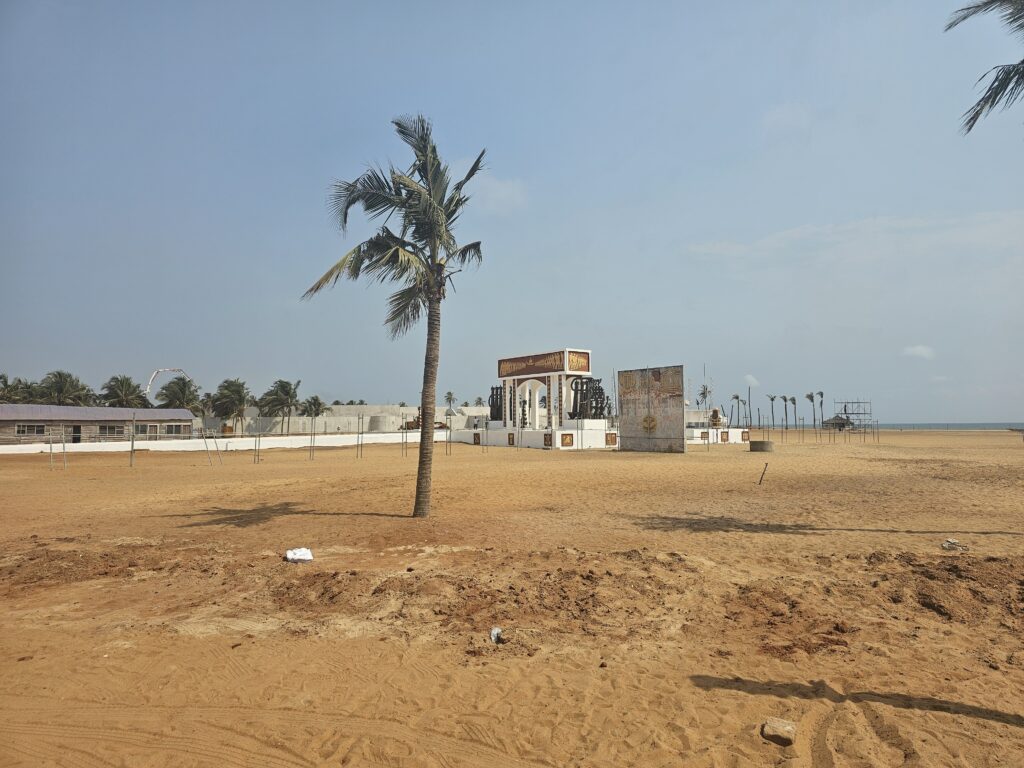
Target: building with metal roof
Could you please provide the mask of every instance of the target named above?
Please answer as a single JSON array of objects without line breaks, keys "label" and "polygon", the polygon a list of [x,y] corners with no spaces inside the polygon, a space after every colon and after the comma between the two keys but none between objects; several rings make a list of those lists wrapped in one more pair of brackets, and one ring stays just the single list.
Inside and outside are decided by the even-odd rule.
[{"label": "building with metal roof", "polygon": [[180,439],[192,436],[194,415],[186,409],[90,407],[26,404],[0,404],[0,443],[59,442],[64,441],[74,443],[129,439],[133,431],[137,439]]}]

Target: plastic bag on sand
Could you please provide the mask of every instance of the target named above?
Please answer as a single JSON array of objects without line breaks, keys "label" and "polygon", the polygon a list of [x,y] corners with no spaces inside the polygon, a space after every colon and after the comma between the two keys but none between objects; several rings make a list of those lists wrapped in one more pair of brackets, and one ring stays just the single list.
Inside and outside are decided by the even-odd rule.
[{"label": "plastic bag on sand", "polygon": [[299,547],[301,548],[290,549],[286,551],[285,558],[288,562],[309,562],[313,560],[313,556],[311,550],[305,547]]}]

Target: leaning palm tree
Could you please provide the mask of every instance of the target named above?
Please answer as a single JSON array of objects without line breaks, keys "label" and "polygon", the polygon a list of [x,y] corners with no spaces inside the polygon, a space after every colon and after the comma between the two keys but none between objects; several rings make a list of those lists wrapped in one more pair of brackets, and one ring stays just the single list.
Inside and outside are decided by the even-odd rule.
[{"label": "leaning palm tree", "polygon": [[[982,117],[1000,107],[1005,110],[1024,96],[1024,59],[1014,64],[1007,64],[994,67],[979,78],[978,84],[992,76],[981,98],[962,116],[962,129],[965,134],[970,132]],[[982,0],[956,10],[945,27],[947,32],[967,20],[976,16],[988,13],[997,13],[1012,34],[1024,39],[1024,0]]]},{"label": "leaning palm tree", "polygon": [[148,408],[152,406],[145,396],[140,385],[127,375],[116,375],[109,378],[101,389],[100,400],[106,405],[111,407],[134,408]]},{"label": "leaning palm tree", "polygon": [[49,373],[39,382],[38,389],[40,403],[51,405],[60,405],[83,406],[92,405],[95,400],[95,394],[92,389],[79,380],[76,376],[67,371],[57,370]]},{"label": "leaning palm tree", "polygon": [[788,431],[788,397],[784,395],[780,395],[784,409],[784,424],[783,428]]},{"label": "leaning palm tree", "polygon": [[793,416],[794,420],[794,428],[799,430],[799,423],[797,415],[797,411],[796,407],[797,403],[795,396],[789,396],[789,402],[792,407]]},{"label": "leaning palm tree", "polygon": [[253,401],[246,384],[238,378],[223,380],[214,394],[212,401],[214,415],[223,420],[231,419],[234,427],[245,415],[245,410]]},{"label": "leaning palm tree", "polygon": [[[824,395],[823,391],[819,391],[815,394],[817,394],[819,402],[820,419],[819,423],[823,429],[824,427],[823,402]],[[813,403],[812,408],[813,410]]]},{"label": "leaning palm tree", "polygon": [[811,403],[812,409],[812,428],[817,428],[816,414],[814,406],[815,404],[815,396],[814,392],[810,392],[805,395],[805,398]]},{"label": "leaning palm tree", "polygon": [[[389,297],[389,310],[385,323],[395,338],[411,329],[425,313],[427,320],[426,345],[421,396],[420,443],[413,516],[426,518],[430,509],[437,371],[440,351],[441,307],[454,274],[483,259],[479,240],[460,247],[454,238],[454,226],[469,200],[464,187],[481,169],[485,152],[481,152],[462,179],[452,184],[448,166],[439,157],[430,122],[424,116],[406,116],[392,121],[399,137],[416,155],[408,170],[371,168],[353,182],[337,182],[330,196],[332,210],[344,232],[347,226],[349,211],[359,205],[372,220],[385,215],[385,221],[377,233],[348,252],[305,293],[308,298],[345,277],[354,280],[365,274],[381,282],[397,282],[402,286]],[[387,226],[392,215],[397,218],[397,232]]]},{"label": "leaning palm tree", "polygon": [[163,385],[155,396],[160,408],[178,408],[191,410],[195,415],[199,415],[203,412],[200,400],[199,387],[190,379],[182,374],[173,378]]},{"label": "leaning palm tree", "polygon": [[772,429],[776,428],[775,427],[774,405],[777,395],[771,394],[766,395],[770,401],[771,405],[771,417]]},{"label": "leaning palm tree", "polygon": [[[737,413],[737,424],[739,417],[739,412],[740,398],[739,394],[734,394],[730,397],[732,401],[735,401]],[[730,426],[733,426],[732,420],[733,411],[733,407],[734,406],[730,405]]]}]

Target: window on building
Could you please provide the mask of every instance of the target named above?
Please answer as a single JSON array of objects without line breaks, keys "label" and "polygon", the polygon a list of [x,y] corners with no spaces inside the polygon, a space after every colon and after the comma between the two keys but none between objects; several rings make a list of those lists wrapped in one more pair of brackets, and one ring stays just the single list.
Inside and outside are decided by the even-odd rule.
[{"label": "window on building", "polygon": [[125,433],[125,429],[124,425],[100,425],[99,426],[99,436],[123,436]]},{"label": "window on building", "polygon": [[16,435],[45,435],[45,425],[41,424],[16,424]]},{"label": "window on building", "polygon": [[191,434],[191,424],[167,424],[165,427],[165,434],[184,435]]},{"label": "window on building", "polygon": [[136,435],[156,434],[158,425],[154,424],[142,424],[136,423],[135,430]]}]

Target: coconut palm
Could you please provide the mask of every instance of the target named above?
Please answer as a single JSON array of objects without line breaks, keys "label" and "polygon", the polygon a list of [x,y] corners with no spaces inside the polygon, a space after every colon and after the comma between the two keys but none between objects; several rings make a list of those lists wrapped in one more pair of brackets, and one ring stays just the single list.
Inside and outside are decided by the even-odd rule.
[{"label": "coconut palm", "polygon": [[281,427],[282,435],[285,431],[285,425],[287,419],[287,429],[290,434],[290,417],[293,410],[299,407],[301,403],[298,396],[298,389],[302,380],[297,380],[294,384],[286,380],[278,379],[271,386],[259,399],[258,403],[261,415],[281,417]]},{"label": "coconut palm", "polygon": [[213,414],[213,397],[212,393],[206,392],[199,399],[196,410],[193,411],[197,416],[201,416],[203,418],[207,418]]},{"label": "coconut palm", "polygon": [[245,409],[254,401],[245,383],[237,378],[222,381],[212,399],[214,415],[223,420],[232,419],[233,426],[237,426],[239,420],[245,417]]},{"label": "coconut palm", "polygon": [[316,419],[323,415],[327,409],[326,405],[319,396],[313,395],[301,403],[299,414],[312,419],[311,428],[311,433],[316,431],[315,425]]},{"label": "coconut palm", "polygon": [[[464,177],[452,185],[448,166],[441,161],[432,136],[431,123],[422,116],[397,118],[392,122],[400,139],[414,152],[415,158],[408,170],[371,168],[354,181],[335,183],[331,196],[332,211],[345,231],[350,210],[359,205],[372,220],[384,215],[385,222],[374,236],[352,249],[330,269],[304,294],[309,297],[345,277],[356,280],[364,273],[380,282],[397,282],[402,286],[390,296],[386,324],[394,338],[405,334],[426,314],[427,327],[421,403],[419,458],[413,516],[426,518],[430,509],[437,371],[440,351],[441,307],[454,274],[483,259],[480,241],[458,246],[452,230],[469,199],[464,188],[482,167],[484,152],[479,154]],[[397,232],[388,227],[387,222],[393,214],[398,220]]]},{"label": "coconut palm", "polygon": [[148,408],[152,406],[143,393],[140,385],[127,375],[116,375],[110,377],[101,389],[100,399],[106,406],[129,408]]},{"label": "coconut palm", "polygon": [[36,388],[38,401],[44,404],[53,405],[88,406],[95,402],[96,396],[92,389],[79,380],[76,376],[66,371],[58,370],[50,372],[41,380]]},{"label": "coconut palm", "polygon": [[697,401],[698,405],[706,409],[708,408],[713,396],[713,390],[708,384],[702,384],[698,392]]},{"label": "coconut palm", "polygon": [[[994,67],[979,78],[978,84],[992,76],[981,98],[962,116],[962,129],[965,134],[970,132],[981,118],[999,107],[1006,109],[1024,96],[1024,59],[1014,64],[1007,64]],[[946,32],[967,20],[976,16],[988,13],[998,14],[1011,33],[1024,39],[1024,0],[982,0],[955,11],[946,26]]]},{"label": "coconut palm", "polygon": [[772,429],[776,428],[775,427],[774,410],[774,405],[777,395],[771,394],[766,395],[770,401],[771,406],[771,417]]},{"label": "coconut palm", "polygon": [[815,397],[814,392],[810,392],[805,395],[805,398],[811,403],[812,409],[812,427],[815,428],[817,427],[816,414],[814,406],[815,404]]},{"label": "coconut palm", "polygon": [[[739,394],[734,394],[730,397],[733,402],[734,400],[736,404],[737,416],[737,424],[739,419],[739,410],[740,398]],[[730,426],[734,425],[733,424],[732,416],[733,412],[733,407],[731,404],[730,409]]]},{"label": "coconut palm", "polygon": [[794,428],[797,429],[799,428],[799,423],[797,415],[797,411],[796,407],[797,403],[795,396],[789,396],[789,402],[792,407],[793,416],[794,420]]},{"label": "coconut palm", "polygon": [[823,391],[818,391],[817,394],[819,402],[820,418],[819,424],[824,428],[823,402],[824,395]]},{"label": "coconut palm", "polygon": [[788,430],[788,396],[780,395],[783,404],[784,410],[784,429]]},{"label": "coconut palm", "polygon": [[190,379],[182,374],[173,378],[163,385],[155,396],[160,408],[181,408],[190,410],[196,415],[200,415],[202,411],[200,400],[199,387]]},{"label": "coconut palm", "polygon": [[480,407],[485,406],[485,402],[483,398],[479,396],[475,398],[474,404],[476,407]]},{"label": "coconut palm", "polygon": [[444,396],[444,401],[450,409],[456,401],[456,397],[452,391],[447,391]]}]

